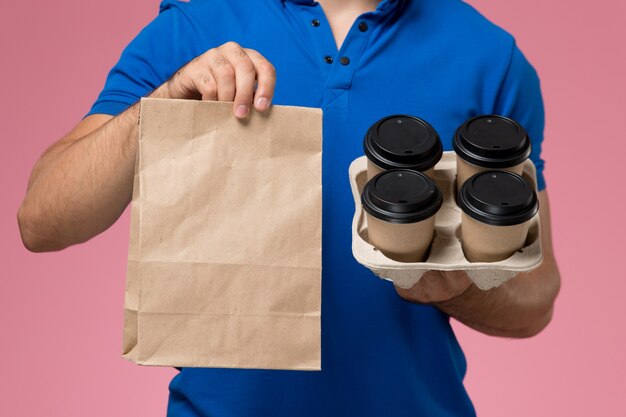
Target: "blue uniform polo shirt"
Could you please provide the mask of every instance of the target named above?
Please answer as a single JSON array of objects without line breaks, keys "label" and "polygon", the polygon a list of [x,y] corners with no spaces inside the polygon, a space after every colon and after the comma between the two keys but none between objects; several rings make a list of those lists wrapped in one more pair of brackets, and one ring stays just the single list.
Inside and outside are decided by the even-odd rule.
[{"label": "blue uniform polo shirt", "polygon": [[391,283],[380,279],[355,261],[351,252],[351,223],[354,207],[348,180],[349,163],[363,154],[362,139],[368,127],[382,117],[397,113],[415,115],[429,121],[440,134],[445,150],[451,150],[451,138],[456,127],[470,116],[492,112],[510,116],[525,126],[533,143],[531,157],[537,168],[539,189],[544,189],[543,162],[540,156],[544,124],[543,106],[537,73],[517,47],[513,37],[484,18],[470,6],[458,0],[382,0],[375,10],[358,16],[338,51],[322,7],[312,0],[194,0],[187,2],[164,0],[157,17],[132,40],[109,73],[104,88],[88,113],[118,114],[167,80],[180,66],[209,49],[231,40],[258,51],[276,66],[277,78],[273,103],[323,108],[322,372],[199,368],[184,368],[171,380],[168,417],[199,417],[418,416],[474,416],[475,412],[463,384],[467,364],[449,323],[449,317],[433,306],[412,304],[398,297]]}]

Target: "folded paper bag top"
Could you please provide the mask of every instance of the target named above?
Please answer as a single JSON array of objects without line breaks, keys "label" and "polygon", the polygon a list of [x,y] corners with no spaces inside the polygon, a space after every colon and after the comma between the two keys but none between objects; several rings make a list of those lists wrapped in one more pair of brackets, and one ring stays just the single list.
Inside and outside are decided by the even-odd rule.
[{"label": "folded paper bag top", "polygon": [[231,102],[143,98],[141,102],[139,150],[137,154],[131,214],[131,225],[126,289],[123,357],[142,365],[310,370],[321,370],[321,195],[322,110],[318,108],[274,105],[267,113],[252,111],[245,121],[233,116]]}]

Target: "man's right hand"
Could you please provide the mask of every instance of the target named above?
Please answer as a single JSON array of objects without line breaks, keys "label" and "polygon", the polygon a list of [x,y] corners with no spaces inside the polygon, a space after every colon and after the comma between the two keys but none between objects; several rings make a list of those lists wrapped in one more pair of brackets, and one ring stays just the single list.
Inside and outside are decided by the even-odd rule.
[{"label": "man's right hand", "polygon": [[[26,248],[35,252],[60,250],[68,246],[86,241],[110,227],[120,216],[131,201],[135,159],[137,150],[139,103],[135,103],[116,117],[102,114],[94,114],[86,117],[67,134],[48,148],[39,158],[32,169],[25,197],[18,210],[17,218],[22,240]],[[236,117],[245,118],[253,104],[257,110],[264,111],[269,108],[274,92],[276,76],[274,66],[255,50],[243,48],[234,42],[228,42],[202,54],[184,66],[167,81],[150,93],[148,97],[234,101],[233,111]]]},{"label": "man's right hand", "polygon": [[158,90],[157,95],[171,98],[234,101],[233,111],[236,116],[240,118],[246,117],[253,103],[257,110],[264,111],[269,107],[274,91],[276,76],[274,66],[256,50],[243,48],[235,42],[228,42],[218,47],[211,49],[194,59],[178,71],[162,86]]}]

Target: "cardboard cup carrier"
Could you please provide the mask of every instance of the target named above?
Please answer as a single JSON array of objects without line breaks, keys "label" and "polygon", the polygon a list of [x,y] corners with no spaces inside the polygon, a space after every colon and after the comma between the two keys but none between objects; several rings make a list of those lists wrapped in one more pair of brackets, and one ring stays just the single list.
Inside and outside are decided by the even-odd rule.
[{"label": "cardboard cup carrier", "polygon": [[[535,215],[527,222],[528,228],[525,241],[522,248],[506,259],[494,262],[471,262],[466,259],[461,243],[462,209],[455,203],[456,152],[444,152],[434,171],[434,179],[443,194],[443,204],[435,216],[434,235],[427,259],[423,262],[402,262],[389,258],[369,243],[367,217],[362,207],[361,196],[364,187],[367,182],[367,156],[362,156],[353,161],[349,168],[349,177],[355,205],[355,212],[352,225],[352,251],[356,260],[368,268],[378,277],[394,282],[398,287],[409,288],[416,284],[427,270],[464,270],[477,287],[484,290],[499,286],[520,272],[529,271],[540,265],[543,259],[540,238],[540,229],[539,216]],[[532,160],[526,160],[523,164],[522,176],[531,183],[536,193],[536,172]]]}]

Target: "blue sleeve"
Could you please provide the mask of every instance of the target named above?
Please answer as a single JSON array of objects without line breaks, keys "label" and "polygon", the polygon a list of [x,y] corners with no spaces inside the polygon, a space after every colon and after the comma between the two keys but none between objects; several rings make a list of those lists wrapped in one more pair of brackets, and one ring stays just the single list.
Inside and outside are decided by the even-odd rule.
[{"label": "blue sleeve", "polygon": [[193,23],[189,21],[183,9],[187,3],[180,2],[175,0],[163,0],[160,4],[159,13],[124,49],[117,63],[112,67],[107,76],[104,87],[89,111],[85,116],[98,113],[102,114],[117,115],[151,92],[169,79],[174,72],[198,55],[191,46],[193,37]]},{"label": "blue sleeve", "polygon": [[494,113],[510,117],[520,123],[526,130],[531,142],[531,152],[530,159],[534,162],[537,173],[537,185],[539,191],[545,189],[546,185],[544,175],[544,161],[541,157],[542,144],[544,136],[545,117],[544,112],[544,107],[539,78],[536,71],[514,42],[510,60],[507,71],[503,79],[495,104]]}]

